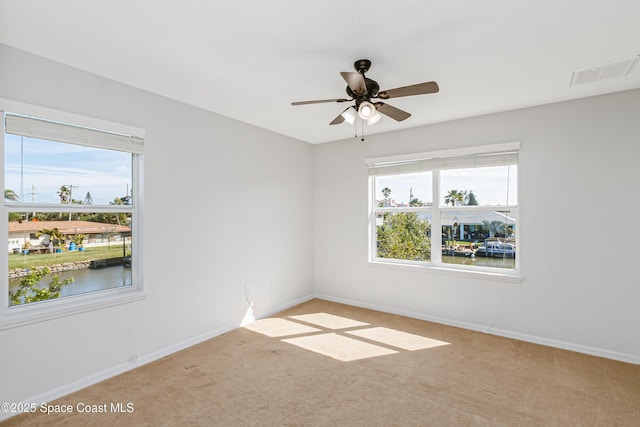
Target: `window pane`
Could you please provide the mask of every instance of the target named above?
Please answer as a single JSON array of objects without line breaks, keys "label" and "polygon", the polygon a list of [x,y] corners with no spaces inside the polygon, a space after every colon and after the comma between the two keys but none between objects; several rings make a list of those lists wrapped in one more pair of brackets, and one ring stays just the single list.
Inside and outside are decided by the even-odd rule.
[{"label": "window pane", "polygon": [[494,206],[517,205],[517,165],[502,166],[445,170],[440,171],[440,206],[460,206],[467,205]]},{"label": "window pane", "polygon": [[399,206],[432,206],[432,177],[431,172],[416,173],[388,176],[375,176],[376,206],[380,207]]},{"label": "window pane", "polygon": [[448,264],[460,264],[495,268],[516,269],[516,243],[515,232],[517,220],[516,216],[513,212],[497,211],[476,211],[462,210],[460,211],[449,211],[441,213],[442,237],[442,262]]},{"label": "window pane", "polygon": [[383,258],[417,261],[431,261],[431,220],[430,222],[431,214],[427,212],[395,212],[393,213],[380,213],[376,214],[376,257]]},{"label": "window pane", "polygon": [[[13,200],[28,203],[66,204],[71,203],[96,204],[132,204],[132,157],[130,153],[23,137],[5,133],[5,201]],[[6,198],[8,189],[10,197]]]},{"label": "window pane", "polygon": [[[69,219],[69,213],[31,213],[26,214],[10,213],[8,224],[9,251],[8,260],[9,297],[11,306],[97,291],[132,285],[131,263],[132,231],[128,214],[120,213],[82,213],[80,219]],[[56,282],[55,275],[59,276]]]}]

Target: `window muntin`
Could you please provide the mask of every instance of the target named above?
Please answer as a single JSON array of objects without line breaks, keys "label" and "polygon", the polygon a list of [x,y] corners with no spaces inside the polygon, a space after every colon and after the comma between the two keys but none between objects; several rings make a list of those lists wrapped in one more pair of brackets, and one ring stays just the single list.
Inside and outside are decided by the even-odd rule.
[{"label": "window muntin", "polygon": [[[519,260],[516,243],[518,231],[517,180],[517,145],[515,150],[491,153],[491,147],[480,147],[478,156],[474,156],[469,149],[463,149],[464,155],[456,156],[455,150],[438,158],[429,157],[429,153],[423,153],[424,160],[418,160],[407,157],[400,162],[396,158],[387,163],[378,159],[369,160],[373,197],[372,204],[371,261],[438,266],[463,270],[509,274],[518,270]],[[383,187],[392,194],[396,193],[394,185],[407,181],[411,182],[411,189],[432,186],[432,203],[410,206],[407,202],[381,204],[381,191]],[[388,223],[392,215],[410,215],[420,215],[429,221],[429,230],[419,239],[402,239],[403,235],[415,236],[408,225],[402,228],[394,235],[387,229],[381,228],[381,224]],[[430,245],[430,256],[417,260],[409,249],[426,245]],[[381,242],[393,240],[397,246],[392,253],[380,247]],[[407,180],[406,176],[412,176],[413,180]]]},{"label": "window muntin", "polygon": [[[28,299],[25,292],[16,300],[16,292],[28,272],[39,271],[47,268],[53,271],[31,288],[30,295],[39,293],[38,289],[48,289],[54,274],[58,274],[60,283],[70,276],[75,278],[73,282],[41,298],[42,302],[103,291],[132,288],[141,291],[141,282],[136,273],[140,264],[137,222],[141,209],[134,203],[139,193],[135,187],[141,183],[141,139],[67,124],[7,114],[4,121],[7,126],[3,135],[5,200],[4,208],[7,213],[8,249],[8,285],[5,289],[4,307],[23,307],[39,300]],[[38,137],[40,131],[51,139]],[[46,232],[56,230],[53,237]]]}]

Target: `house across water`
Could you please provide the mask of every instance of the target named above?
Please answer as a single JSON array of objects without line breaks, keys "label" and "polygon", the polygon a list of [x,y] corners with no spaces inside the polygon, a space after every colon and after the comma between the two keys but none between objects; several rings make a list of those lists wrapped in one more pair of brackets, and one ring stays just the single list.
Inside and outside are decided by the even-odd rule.
[{"label": "house across water", "polygon": [[18,252],[26,247],[37,248],[46,248],[49,244],[50,236],[46,234],[41,234],[41,230],[48,230],[57,229],[64,237],[60,243],[65,244],[72,242],[77,235],[84,235],[83,247],[103,246],[114,243],[130,242],[131,234],[131,226],[76,220],[69,221],[61,220],[59,221],[9,221],[8,226],[8,253]]}]

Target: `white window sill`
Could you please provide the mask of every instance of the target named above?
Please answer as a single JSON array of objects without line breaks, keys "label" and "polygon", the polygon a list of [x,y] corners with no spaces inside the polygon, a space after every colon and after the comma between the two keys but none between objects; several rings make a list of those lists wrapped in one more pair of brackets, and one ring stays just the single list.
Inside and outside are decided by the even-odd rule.
[{"label": "white window sill", "polygon": [[443,265],[431,265],[423,263],[417,264],[399,263],[377,260],[371,260],[369,263],[372,267],[390,269],[396,269],[404,271],[411,271],[421,273],[433,273],[456,277],[460,277],[485,280],[508,283],[520,283],[525,279],[518,271],[502,272],[470,270],[465,269],[448,267]]},{"label": "white window sill", "polygon": [[122,290],[120,289],[116,291],[95,292],[91,294],[63,298],[59,300],[43,302],[11,307],[4,309],[4,315],[0,321],[0,331],[69,316],[142,300],[146,298],[147,294],[141,291],[134,289]]}]

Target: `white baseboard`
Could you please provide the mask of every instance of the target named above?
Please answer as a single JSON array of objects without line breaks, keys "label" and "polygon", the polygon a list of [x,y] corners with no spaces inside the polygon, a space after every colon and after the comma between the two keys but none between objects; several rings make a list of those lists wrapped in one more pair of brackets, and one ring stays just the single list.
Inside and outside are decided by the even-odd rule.
[{"label": "white baseboard", "polygon": [[315,294],[310,294],[308,295],[275,307],[271,308],[264,312],[258,313],[256,319],[259,319],[267,317],[279,312],[298,305],[308,301],[317,297]]},{"label": "white baseboard", "polygon": [[485,325],[476,324],[465,322],[398,309],[390,307],[366,303],[342,298],[338,298],[323,294],[315,294],[316,298],[354,306],[417,319],[485,333],[526,342],[562,349],[614,360],[633,364],[640,365],[640,356],[626,353],[619,352],[562,341],[501,329],[489,328]]},{"label": "white baseboard", "polygon": [[557,340],[520,333],[512,331],[499,329],[491,329],[488,333],[499,336],[542,345],[576,352],[585,354],[638,365],[640,365],[640,356],[594,347]]},{"label": "white baseboard", "polygon": [[[237,328],[240,324],[229,324],[203,334],[198,335],[148,354],[142,355],[138,359],[117,365],[97,373],[88,376],[25,400],[21,403],[34,403],[39,406],[42,403],[50,402],[105,380],[116,376],[179,351],[213,338]],[[260,313],[260,318],[269,316],[307,301],[316,297],[312,294],[269,309],[263,313]],[[10,418],[18,413],[8,413],[0,412],[0,421]]]},{"label": "white baseboard", "polygon": [[[121,374],[171,354],[220,335],[230,330],[235,329],[235,326],[226,326],[191,338],[148,354],[142,356],[137,359],[117,365],[97,373],[88,376],[54,389],[25,400],[22,403],[34,403],[39,406],[42,403],[47,403],[85,388]],[[15,413],[6,413],[0,412],[0,421],[19,414]]]},{"label": "white baseboard", "polygon": [[[640,360],[639,356],[576,344],[499,329],[493,329],[487,330],[486,326],[464,322],[403,310],[341,298],[337,298],[323,294],[311,294],[269,309],[259,314],[259,318],[263,318],[295,306],[315,298],[408,317],[475,331],[487,333],[503,337],[591,355],[633,364],[640,365]],[[240,325],[230,324],[191,338],[142,356],[136,360],[123,363],[46,392],[23,401],[23,403],[37,403],[50,402],[77,391],[182,350],[210,339],[237,328]],[[17,414],[4,413],[0,412],[0,422]]]}]

